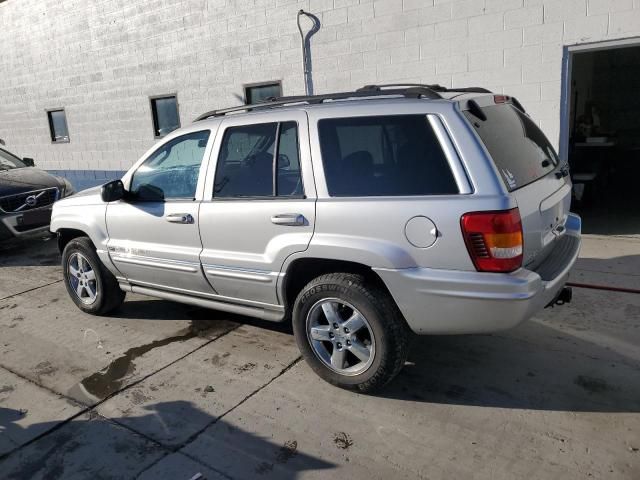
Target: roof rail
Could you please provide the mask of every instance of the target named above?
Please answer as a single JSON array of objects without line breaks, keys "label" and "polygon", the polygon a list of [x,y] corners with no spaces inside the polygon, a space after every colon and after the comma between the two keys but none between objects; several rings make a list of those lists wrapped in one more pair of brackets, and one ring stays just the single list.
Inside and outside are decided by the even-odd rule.
[{"label": "roof rail", "polygon": [[[199,121],[207,118],[221,116],[231,113],[243,111],[249,112],[250,111],[300,103],[313,104],[321,103],[328,101],[345,100],[355,98],[368,98],[384,96],[399,96],[407,98],[419,98],[442,99],[436,88],[444,88],[439,86],[434,86],[435,88],[431,88],[427,85],[417,85],[401,85],[405,88],[394,88],[382,89],[381,86],[368,86],[352,92],[340,92],[308,96],[272,97],[262,102],[215,110],[205,113],[196,118],[195,121]],[[389,85],[389,87],[394,87],[394,85]]]},{"label": "roof rail", "polygon": [[386,88],[399,88],[403,87],[412,88],[424,88],[432,90],[435,92],[454,92],[477,93],[494,93],[489,90],[481,87],[449,88],[436,84],[414,84],[410,83],[408,84],[381,84],[367,85],[357,90],[360,91],[382,91]]},{"label": "roof rail", "polygon": [[448,92],[452,92],[473,93],[483,93],[492,94],[493,92],[487,89],[480,87],[465,87],[463,88],[451,88],[447,89]]},{"label": "roof rail", "polygon": [[399,88],[404,88],[408,89],[413,88],[420,88],[427,89],[431,90],[435,92],[444,92],[448,89],[440,85],[436,84],[428,84],[406,83],[394,83],[392,84],[374,84],[366,85],[358,89],[357,91],[373,91],[380,92],[388,88],[398,89]]}]

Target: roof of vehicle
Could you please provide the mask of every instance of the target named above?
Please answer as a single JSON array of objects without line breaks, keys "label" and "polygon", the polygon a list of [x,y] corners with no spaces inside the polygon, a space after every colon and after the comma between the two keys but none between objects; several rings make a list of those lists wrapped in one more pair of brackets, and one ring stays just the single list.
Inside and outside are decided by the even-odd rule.
[{"label": "roof of vehicle", "polygon": [[466,98],[472,98],[479,95],[492,94],[489,90],[480,87],[448,88],[438,85],[408,84],[386,84],[382,85],[369,85],[350,92],[340,92],[316,95],[304,96],[273,97],[259,103],[249,104],[206,112],[195,119],[196,122],[214,117],[218,117],[233,113],[246,113],[275,108],[291,108],[310,107],[325,104],[342,104],[354,102],[360,103],[374,100],[400,98],[411,99],[446,100],[451,100],[457,97]]}]

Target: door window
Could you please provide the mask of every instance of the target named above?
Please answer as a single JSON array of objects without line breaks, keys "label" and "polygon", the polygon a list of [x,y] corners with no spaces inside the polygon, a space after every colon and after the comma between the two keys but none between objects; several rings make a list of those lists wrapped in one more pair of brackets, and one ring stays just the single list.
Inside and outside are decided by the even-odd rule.
[{"label": "door window", "polygon": [[163,145],[150,156],[133,174],[130,190],[133,195],[140,200],[156,200],[182,198],[194,198],[195,196],[199,172],[210,133],[209,129],[188,134],[178,137]]},{"label": "door window", "polygon": [[217,165],[213,197],[218,198],[255,197],[299,197],[303,192],[301,177],[297,126],[295,122],[284,122],[231,127],[226,130],[222,143]]},{"label": "door window", "polygon": [[276,195],[280,197],[295,196],[301,196],[303,193],[299,153],[298,134],[296,122],[286,122],[281,124],[279,135],[279,145],[277,161],[277,170]]}]

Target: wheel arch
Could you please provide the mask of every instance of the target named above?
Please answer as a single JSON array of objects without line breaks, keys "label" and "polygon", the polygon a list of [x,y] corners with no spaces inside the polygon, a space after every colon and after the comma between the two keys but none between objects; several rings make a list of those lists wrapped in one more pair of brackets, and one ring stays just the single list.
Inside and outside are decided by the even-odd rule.
[{"label": "wheel arch", "polygon": [[87,237],[91,239],[89,235],[85,231],[73,228],[61,228],[56,231],[57,235],[57,240],[59,252],[62,253],[67,244],[74,239],[80,237]]},{"label": "wheel arch", "polygon": [[112,262],[108,253],[107,248],[108,237],[105,220],[104,210],[96,210],[90,205],[85,217],[81,217],[76,213],[69,212],[62,208],[58,213],[54,210],[50,230],[58,235],[58,246],[61,253],[71,240],[80,237],[87,237],[92,243],[100,260],[111,273],[117,277],[123,276],[118,270]]},{"label": "wheel arch", "polygon": [[389,294],[390,298],[393,298],[391,293],[382,279],[370,266],[362,263],[344,260],[318,257],[300,257],[289,262],[285,269],[283,279],[280,284],[279,295],[285,306],[285,310],[289,314],[291,311],[296,298],[300,292],[310,281],[319,276],[330,273],[348,273],[357,274],[363,276],[366,282],[373,284],[382,289]]}]

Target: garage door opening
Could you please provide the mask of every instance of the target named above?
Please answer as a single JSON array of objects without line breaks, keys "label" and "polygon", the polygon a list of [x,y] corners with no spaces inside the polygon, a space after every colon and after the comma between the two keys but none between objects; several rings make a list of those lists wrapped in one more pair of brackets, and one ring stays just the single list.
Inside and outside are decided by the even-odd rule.
[{"label": "garage door opening", "polygon": [[640,43],[625,43],[611,45],[569,48],[564,79],[569,88],[565,89],[564,132],[563,152],[568,159],[574,184],[573,209],[583,216],[583,233],[640,236]]}]

